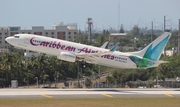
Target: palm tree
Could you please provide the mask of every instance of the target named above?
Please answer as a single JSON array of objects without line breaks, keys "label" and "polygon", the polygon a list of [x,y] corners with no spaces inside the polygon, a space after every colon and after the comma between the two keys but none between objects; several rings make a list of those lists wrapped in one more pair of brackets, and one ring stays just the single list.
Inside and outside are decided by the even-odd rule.
[{"label": "palm tree", "polygon": [[4,53],[1,57],[2,57],[1,64],[1,68],[5,73],[5,78],[6,76],[5,82],[6,80],[6,86],[8,86],[9,85],[12,78],[11,70],[14,62],[14,59],[13,54],[8,53]]},{"label": "palm tree", "polygon": [[23,57],[18,55],[19,54],[15,54],[15,59],[18,59],[16,60],[15,60],[14,64],[12,65],[14,65],[12,70],[13,74],[13,75],[12,79],[16,79],[18,81],[18,85],[21,85],[22,83],[22,79],[21,78],[23,77],[22,74],[24,67],[23,61]]},{"label": "palm tree", "polygon": [[47,79],[48,77],[49,79],[49,73],[48,75],[49,70],[48,72],[49,68],[48,70],[49,66],[48,57],[45,56],[45,54],[40,54],[42,55],[38,56],[35,63],[37,64],[37,74],[36,75],[40,76],[40,80],[43,82],[43,86],[44,84]]}]

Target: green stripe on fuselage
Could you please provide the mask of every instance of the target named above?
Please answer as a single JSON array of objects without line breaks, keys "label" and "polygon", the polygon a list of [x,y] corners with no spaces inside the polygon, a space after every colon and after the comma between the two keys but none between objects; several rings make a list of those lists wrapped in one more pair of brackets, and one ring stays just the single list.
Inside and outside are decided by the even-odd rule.
[{"label": "green stripe on fuselage", "polygon": [[137,67],[144,68],[144,67],[148,67],[153,65],[153,63],[148,60],[150,59],[144,58],[139,58],[136,56],[132,56],[128,57],[135,63],[136,63]]}]

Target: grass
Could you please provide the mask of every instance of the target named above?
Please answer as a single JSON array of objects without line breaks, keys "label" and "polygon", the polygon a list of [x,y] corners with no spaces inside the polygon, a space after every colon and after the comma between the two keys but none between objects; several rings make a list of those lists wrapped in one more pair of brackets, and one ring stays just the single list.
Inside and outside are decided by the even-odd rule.
[{"label": "grass", "polygon": [[180,98],[84,98],[70,99],[50,98],[38,98],[34,99],[0,99],[0,107],[180,107]]}]

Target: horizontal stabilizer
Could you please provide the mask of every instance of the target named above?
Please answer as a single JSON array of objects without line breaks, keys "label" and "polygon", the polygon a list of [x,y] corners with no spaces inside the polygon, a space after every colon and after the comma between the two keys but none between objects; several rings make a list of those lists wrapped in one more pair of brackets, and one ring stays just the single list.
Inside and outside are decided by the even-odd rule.
[{"label": "horizontal stabilizer", "polygon": [[148,67],[143,68],[145,69],[153,67],[157,67],[161,64],[164,63],[168,63],[168,61],[165,61],[161,60],[155,61],[150,60],[148,61],[154,64]]}]

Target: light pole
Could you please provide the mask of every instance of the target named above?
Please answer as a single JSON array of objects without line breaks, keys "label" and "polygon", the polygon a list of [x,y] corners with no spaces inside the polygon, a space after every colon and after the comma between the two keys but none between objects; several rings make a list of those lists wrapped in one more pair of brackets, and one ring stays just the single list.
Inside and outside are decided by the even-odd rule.
[{"label": "light pole", "polygon": [[58,89],[58,81],[59,75],[57,75],[57,82],[56,80],[57,86],[56,86]]},{"label": "light pole", "polygon": [[100,69],[100,64],[99,67],[99,82],[98,80],[99,84],[98,82],[98,88],[99,88],[101,80],[101,76]]},{"label": "light pole", "polygon": [[38,87],[38,77],[35,77],[37,81],[37,89]]},{"label": "light pole", "polygon": [[78,70],[77,77],[78,84],[78,88],[80,88],[79,77],[79,72],[80,74],[79,69],[79,61],[77,61]]},{"label": "light pole", "polygon": [[85,76],[83,76],[84,78],[84,86],[86,89],[86,80]]},{"label": "light pole", "polygon": [[157,89],[158,87],[158,76],[156,76],[157,84],[156,82]]},{"label": "light pole", "polygon": [[44,69],[43,71],[43,89],[44,87]]},{"label": "light pole", "polygon": [[54,77],[55,81],[55,87],[56,89],[57,81],[57,71],[55,71],[55,79]]},{"label": "light pole", "polygon": [[56,77],[54,78],[55,82],[55,89],[56,87]]},{"label": "light pole", "polygon": [[27,59],[25,59],[25,60],[21,62],[24,64],[25,64],[25,70],[27,73],[27,86],[29,89],[29,76],[27,68]]}]

